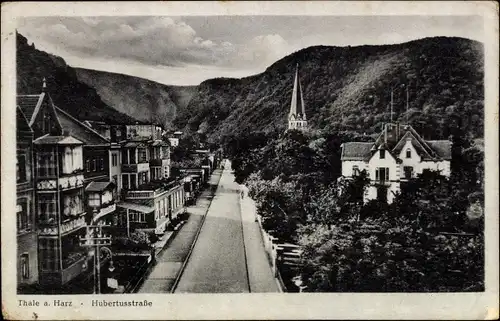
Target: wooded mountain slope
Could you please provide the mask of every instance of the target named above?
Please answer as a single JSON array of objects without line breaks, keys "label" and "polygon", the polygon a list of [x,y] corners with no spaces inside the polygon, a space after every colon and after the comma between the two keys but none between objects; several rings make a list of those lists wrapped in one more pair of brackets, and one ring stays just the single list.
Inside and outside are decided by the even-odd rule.
[{"label": "wooded mountain slope", "polygon": [[142,78],[120,74],[80,68],[75,68],[78,79],[84,83],[95,88],[104,101],[115,109],[136,119],[148,122],[153,121],[170,127],[172,121],[178,112],[187,106],[196,89],[196,86],[171,86],[162,84]]},{"label": "wooded mountain slope", "polygon": [[[274,63],[263,73],[241,79],[216,78],[202,82],[186,108],[179,112],[175,122],[178,127],[205,133],[214,142],[228,135],[258,130],[270,131],[276,128],[285,130],[286,126],[296,64],[299,64],[300,81],[303,89],[307,116],[311,127],[318,129],[352,131],[369,134],[380,131],[382,124],[390,119],[391,86],[394,88],[394,119],[407,120],[428,139],[448,138],[452,119],[458,119],[461,128],[473,137],[483,137],[483,110],[484,102],[483,79],[483,43],[461,38],[433,37],[395,45],[345,47],[315,46],[300,50]],[[406,89],[409,85],[409,109],[406,113]]]},{"label": "wooded mountain slope", "polygon": [[134,123],[136,120],[112,108],[102,101],[95,89],[79,81],[73,68],[67,65],[63,58],[36,49],[34,44],[28,45],[27,39],[17,32],[16,37],[17,61],[16,59],[17,71],[17,94],[39,94],[42,89],[43,78],[46,78],[47,90],[57,106],[70,114],[80,120],[98,120],[105,121],[111,124]]}]

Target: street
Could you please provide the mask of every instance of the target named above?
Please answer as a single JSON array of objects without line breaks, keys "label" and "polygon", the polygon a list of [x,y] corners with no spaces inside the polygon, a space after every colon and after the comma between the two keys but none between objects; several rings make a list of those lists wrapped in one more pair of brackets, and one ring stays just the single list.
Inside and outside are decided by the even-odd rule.
[{"label": "street", "polygon": [[268,261],[254,259],[256,250],[261,251],[260,256],[265,255],[261,239],[251,235],[244,235],[244,230],[247,230],[247,223],[257,227],[254,219],[242,220],[240,208],[240,186],[234,182],[234,176],[231,172],[229,162],[227,162],[211,205],[195,246],[189,259],[175,291],[177,293],[246,293],[258,288],[263,292],[278,292]]}]

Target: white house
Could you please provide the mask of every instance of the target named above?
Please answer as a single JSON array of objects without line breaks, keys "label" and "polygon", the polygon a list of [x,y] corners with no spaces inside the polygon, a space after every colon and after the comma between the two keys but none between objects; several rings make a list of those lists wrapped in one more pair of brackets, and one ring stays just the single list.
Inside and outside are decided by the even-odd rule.
[{"label": "white house", "polygon": [[385,199],[388,203],[392,202],[396,193],[400,191],[401,182],[407,181],[427,169],[440,171],[441,175],[449,177],[450,173],[451,147],[452,143],[448,140],[425,140],[409,125],[404,125],[388,123],[375,142],[349,142],[341,145],[342,177],[351,178],[365,169],[369,174],[370,184],[365,193],[364,198],[365,202],[372,199]]}]

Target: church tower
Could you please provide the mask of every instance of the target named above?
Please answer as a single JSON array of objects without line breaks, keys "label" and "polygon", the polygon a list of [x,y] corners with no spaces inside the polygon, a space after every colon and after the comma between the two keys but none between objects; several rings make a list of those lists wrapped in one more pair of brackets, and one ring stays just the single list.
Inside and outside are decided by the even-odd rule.
[{"label": "church tower", "polygon": [[305,130],[307,127],[307,123],[302,91],[299,79],[298,70],[298,64],[297,64],[294,83],[290,108],[290,111],[288,117],[288,130],[292,129]]}]

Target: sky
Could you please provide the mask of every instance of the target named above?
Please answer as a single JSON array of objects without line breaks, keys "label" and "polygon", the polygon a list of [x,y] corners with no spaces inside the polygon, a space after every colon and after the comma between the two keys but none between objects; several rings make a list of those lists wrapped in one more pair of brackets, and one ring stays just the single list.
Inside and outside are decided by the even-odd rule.
[{"label": "sky", "polygon": [[483,41],[483,19],[479,16],[264,16],[234,16],[147,16],[55,17],[29,17],[18,19],[18,31],[34,43],[36,48],[62,57],[71,66],[121,73],[140,77],[171,85],[196,85],[207,79],[218,77],[244,77],[262,72],[274,62],[300,49],[315,45],[346,46],[388,44],[400,43],[431,36],[456,36]]}]

